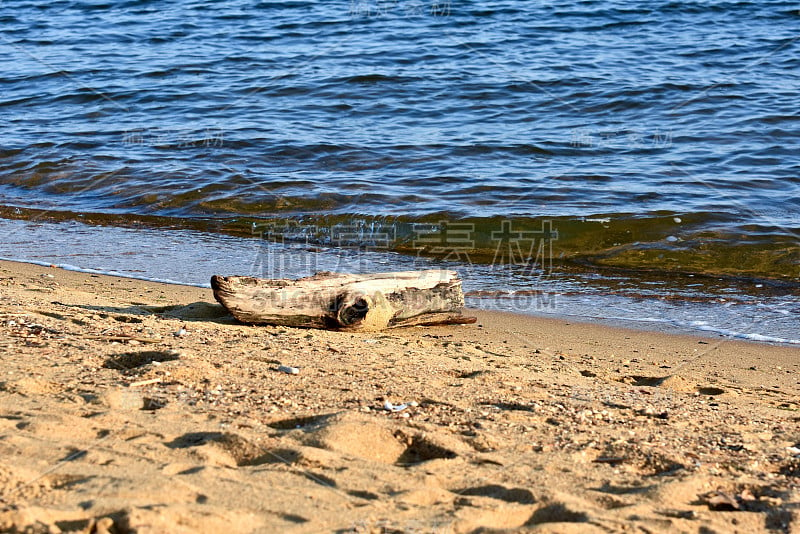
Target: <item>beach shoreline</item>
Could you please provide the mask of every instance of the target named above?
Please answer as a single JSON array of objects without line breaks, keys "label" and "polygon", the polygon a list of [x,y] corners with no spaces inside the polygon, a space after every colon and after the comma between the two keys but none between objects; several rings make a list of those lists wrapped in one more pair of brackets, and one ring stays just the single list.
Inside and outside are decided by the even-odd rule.
[{"label": "beach shoreline", "polygon": [[[3,346],[4,375],[0,382],[0,449],[1,530],[98,531],[101,522],[120,532],[334,532],[527,530],[539,532],[662,531],[786,532],[800,527],[800,455],[798,357],[797,347],[621,328],[569,320],[473,310],[477,325],[396,329],[373,333],[347,333],[237,324],[214,300],[209,289],[72,271],[4,260],[0,264],[0,342]],[[297,375],[278,371],[279,366],[297,368]]]}]

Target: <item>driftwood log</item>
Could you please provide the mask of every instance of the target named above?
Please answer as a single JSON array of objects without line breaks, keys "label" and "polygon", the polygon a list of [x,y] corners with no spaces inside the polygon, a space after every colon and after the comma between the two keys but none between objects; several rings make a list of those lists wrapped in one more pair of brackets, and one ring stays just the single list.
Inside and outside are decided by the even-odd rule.
[{"label": "driftwood log", "polygon": [[263,279],[241,276],[212,276],[211,283],[215,298],[240,322],[252,324],[266,324],[344,330],[377,330],[400,326],[474,323],[476,318],[462,315],[464,300],[460,279],[455,271],[443,270],[427,270],[357,275],[327,272],[320,272],[313,276],[295,280],[281,279]]}]

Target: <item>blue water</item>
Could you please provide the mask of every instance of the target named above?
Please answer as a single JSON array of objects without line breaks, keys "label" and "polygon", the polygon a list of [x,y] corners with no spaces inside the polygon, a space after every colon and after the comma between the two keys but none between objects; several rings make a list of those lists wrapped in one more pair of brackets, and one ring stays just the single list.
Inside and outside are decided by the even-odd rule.
[{"label": "blue water", "polygon": [[800,10],[795,2],[638,2],[563,2],[556,6],[538,2],[354,2],[345,2],[35,2],[4,1],[1,7],[3,194],[24,203],[48,202],[79,210],[111,210],[176,214],[336,210],[409,214],[443,211],[468,216],[520,214],[561,215],[670,211],[719,212],[755,216],[797,228],[800,199],[797,104],[800,99]]},{"label": "blue water", "polygon": [[[335,256],[351,243],[336,239],[337,226],[372,227],[377,223],[393,226],[392,239],[376,249],[373,235],[356,244],[389,258],[444,257],[475,272],[473,290],[531,291],[555,282],[558,291],[626,295],[665,315],[656,302],[676,298],[685,303],[733,297],[771,309],[782,333],[800,326],[792,307],[800,292],[800,156],[797,105],[800,100],[800,10],[795,2],[539,2],[512,0],[496,2],[372,1],[289,2],[9,1],[0,4],[0,216],[35,221],[87,221],[113,228],[137,223],[158,230],[168,243],[172,227],[261,237],[263,226],[300,225],[303,236]],[[504,220],[520,231],[536,232],[546,220],[557,232],[544,279],[496,262]],[[464,244],[442,250],[416,247],[414,224],[444,222],[471,227]],[[40,236],[56,257],[81,253],[80,245]],[[712,307],[702,313],[729,325],[729,315]],[[102,258],[85,253],[82,267],[93,268]],[[7,247],[20,258],[31,256],[8,240]]]}]

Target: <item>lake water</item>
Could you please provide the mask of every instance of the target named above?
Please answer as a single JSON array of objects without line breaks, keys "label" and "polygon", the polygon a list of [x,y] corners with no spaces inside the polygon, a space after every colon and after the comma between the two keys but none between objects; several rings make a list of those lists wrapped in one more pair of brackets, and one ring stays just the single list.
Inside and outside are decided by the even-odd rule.
[{"label": "lake water", "polygon": [[301,276],[321,267],[355,271],[445,265],[462,271],[471,304],[526,312],[659,322],[763,339],[798,340],[800,297],[800,7],[794,2],[564,2],[498,1],[171,2],[137,1],[6,1],[0,4],[0,228],[7,236],[0,245],[2,256],[204,284],[210,269],[269,276]]}]

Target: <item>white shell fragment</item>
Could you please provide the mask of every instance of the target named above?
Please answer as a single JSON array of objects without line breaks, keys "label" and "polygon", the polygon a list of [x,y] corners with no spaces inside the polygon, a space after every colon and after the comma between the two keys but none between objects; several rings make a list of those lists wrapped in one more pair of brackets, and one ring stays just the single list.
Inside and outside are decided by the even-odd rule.
[{"label": "white shell fragment", "polygon": [[410,406],[414,407],[418,406],[418,402],[414,401],[409,402],[395,405],[388,400],[384,402],[383,408],[388,411],[396,412],[400,412],[404,410]]},{"label": "white shell fragment", "polygon": [[289,366],[281,365],[276,369],[279,371],[288,374],[296,375],[299,374],[300,370],[299,368]]}]

